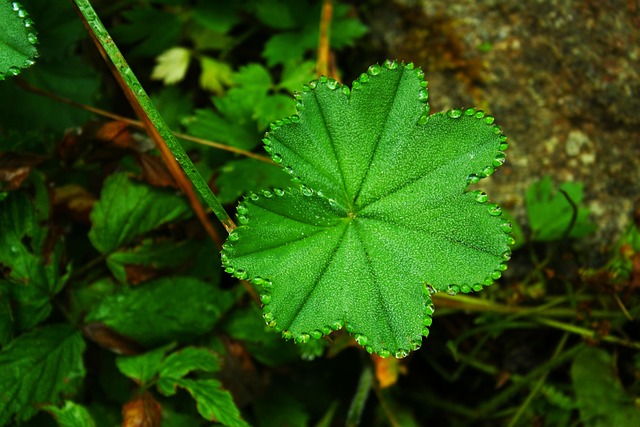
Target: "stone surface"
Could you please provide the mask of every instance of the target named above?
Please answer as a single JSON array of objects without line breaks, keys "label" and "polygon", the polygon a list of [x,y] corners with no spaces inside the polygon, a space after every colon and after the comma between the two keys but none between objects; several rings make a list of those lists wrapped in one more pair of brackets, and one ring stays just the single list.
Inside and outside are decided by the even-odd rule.
[{"label": "stone surface", "polygon": [[523,2],[519,0],[482,1],[462,0],[454,2],[443,0],[397,1],[361,8],[361,17],[371,28],[369,44],[372,50],[360,54],[359,61],[380,62],[387,57],[413,62],[423,67],[429,82],[432,111],[440,111],[455,107],[475,106],[493,114],[510,141],[507,162],[494,176],[480,184],[493,198],[511,211],[526,228],[524,193],[532,182],[548,174],[557,182],[576,181],[585,183],[585,204],[591,208],[592,219],[598,226],[598,231],[584,241],[595,254],[611,250],[613,243],[631,220],[633,210],[640,200],[640,3],[633,1],[540,0]]}]

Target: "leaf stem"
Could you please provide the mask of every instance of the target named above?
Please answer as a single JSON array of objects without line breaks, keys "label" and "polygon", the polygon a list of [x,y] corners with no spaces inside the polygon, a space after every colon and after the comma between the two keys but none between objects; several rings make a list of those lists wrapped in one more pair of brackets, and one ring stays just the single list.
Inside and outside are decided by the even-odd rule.
[{"label": "leaf stem", "polygon": [[333,8],[332,0],[323,0],[322,5],[319,31],[318,54],[316,72],[318,76],[329,76],[330,38],[330,30]]},{"label": "leaf stem", "polygon": [[[180,167],[228,232],[234,230],[236,226],[215,196],[169,128],[144,90],[123,56],[99,18],[88,0],[73,0],[84,24],[101,54],[106,61],[132,107],[141,120],[149,134],[156,143],[168,167],[174,175],[179,184],[186,179],[179,179],[182,175]],[[194,191],[189,183],[181,186],[186,195],[192,200],[195,195],[189,196]],[[211,234],[211,230],[207,227],[208,221],[204,220],[203,224]]]},{"label": "leaf stem", "polygon": [[346,422],[346,427],[355,427],[359,425],[361,416],[365,406],[367,398],[372,387],[374,378],[373,370],[370,364],[367,363],[363,369],[358,384],[356,392],[351,402],[348,412]]}]

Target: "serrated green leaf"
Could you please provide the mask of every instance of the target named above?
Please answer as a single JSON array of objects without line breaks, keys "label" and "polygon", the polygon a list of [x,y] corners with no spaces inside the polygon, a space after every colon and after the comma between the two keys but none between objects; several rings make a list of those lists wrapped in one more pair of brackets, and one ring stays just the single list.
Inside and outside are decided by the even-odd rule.
[{"label": "serrated green leaf", "polygon": [[65,401],[63,406],[60,408],[50,405],[45,406],[44,409],[52,414],[56,420],[59,427],[95,427],[96,425],[94,419],[85,407],[71,401]]},{"label": "serrated green leaf", "polygon": [[316,64],[312,61],[305,61],[301,63],[297,62],[289,62],[284,64],[281,77],[281,80],[278,86],[292,93],[299,91],[303,85],[315,78],[315,72]]},{"label": "serrated green leaf", "polygon": [[257,191],[262,188],[274,188],[272,187],[284,188],[292,185],[290,178],[281,172],[279,167],[253,159],[244,159],[227,162],[220,170],[220,174],[216,180],[216,186],[219,190],[217,197],[221,203],[230,203],[236,201],[239,197],[252,191]]},{"label": "serrated green leaf", "polygon": [[52,325],[23,335],[14,340],[0,352],[0,425],[3,425],[13,418],[19,421],[27,420],[37,412],[36,405],[47,403],[56,404],[61,401],[61,394],[67,395],[75,392],[78,383],[84,376],[85,372],[82,359],[85,344],[79,332],[67,325]]},{"label": "serrated green leaf", "polygon": [[194,371],[217,372],[220,368],[219,362],[217,356],[209,350],[205,348],[188,347],[172,353],[164,359],[159,370],[159,374],[161,378],[181,378]]},{"label": "serrated green leaf", "polygon": [[[532,233],[532,240],[541,241],[550,241],[562,238],[569,227],[573,213],[573,208],[571,204],[561,192],[554,190],[554,186],[550,176],[545,176],[541,181],[531,184],[526,194],[526,206]],[[583,183],[565,182],[557,188],[564,191],[578,207],[577,218],[568,236],[574,238],[580,238],[592,232],[596,228],[589,220],[589,209],[579,206],[583,199]]]},{"label": "serrated green leaf", "polygon": [[240,68],[237,73],[234,74],[233,79],[233,84],[249,89],[250,91],[257,92],[263,95],[266,95],[268,90],[272,87],[272,82],[271,77],[268,70],[261,65],[256,63],[252,63]]},{"label": "serrated green leaf", "polygon": [[189,49],[182,47],[174,47],[165,51],[156,58],[156,64],[152,71],[151,79],[163,81],[165,85],[171,85],[179,82],[183,80],[186,74],[191,58],[191,52]]},{"label": "serrated green leaf", "polygon": [[100,322],[120,333],[146,346],[152,346],[175,340],[187,340],[210,331],[223,313],[233,304],[234,296],[230,293],[219,290],[215,285],[190,277],[169,277],[147,282],[137,287],[126,287],[119,292],[106,298],[87,315],[86,323]]},{"label": "serrated green leaf", "polygon": [[21,69],[32,66],[38,53],[35,45],[39,41],[31,19],[25,9],[19,3],[15,2],[4,1],[0,3],[0,28],[2,28],[0,35],[0,80],[6,79],[4,78],[18,75]]},{"label": "serrated green leaf", "polygon": [[268,66],[272,67],[278,64],[282,64],[299,60],[303,58],[304,54],[307,50],[312,48],[315,39],[312,34],[295,32],[284,32],[273,36],[266,42],[264,47],[263,56],[266,60]]},{"label": "serrated green leaf", "polygon": [[623,389],[618,379],[614,376],[615,368],[610,355],[602,349],[586,347],[575,359],[571,368],[571,375],[578,408],[580,412],[580,417],[586,427],[634,427],[640,425],[640,411],[634,406],[632,398]]},{"label": "serrated green leaf", "polygon": [[116,358],[116,365],[118,369],[122,374],[144,386],[155,377],[159,370],[163,359],[168,351],[176,346],[172,343],[140,355],[130,356],[125,356]]},{"label": "serrated green leaf", "polygon": [[123,15],[129,22],[125,24],[115,27],[111,32],[117,43],[130,44],[136,44],[129,52],[129,56],[155,56],[177,44],[179,38],[182,30],[182,23],[178,14],[149,7],[147,8],[134,8],[123,13]]},{"label": "serrated green leaf", "polygon": [[96,249],[104,254],[110,253],[139,235],[149,231],[167,222],[188,217],[190,210],[189,206],[183,198],[168,190],[155,188],[145,184],[132,181],[128,178],[126,173],[117,173],[110,176],[105,180],[100,199],[94,206],[90,216],[92,224],[89,234],[89,238]]},{"label": "serrated green leaf", "polygon": [[[61,291],[69,275],[63,271],[61,263],[63,252],[62,242],[58,242],[53,248],[46,249],[45,244],[47,229],[40,224],[48,219],[49,201],[40,199],[47,196],[46,187],[36,191],[37,206],[22,192],[15,192],[0,203],[0,223],[3,227],[0,237],[0,266],[8,270],[5,276],[7,280],[0,280],[0,289],[13,304],[12,315],[17,332],[29,329],[48,317],[51,311],[50,297]],[[40,189],[41,185],[36,182],[36,188]]]},{"label": "serrated green leaf", "polygon": [[133,248],[122,249],[112,253],[106,258],[107,265],[116,279],[123,283],[127,281],[126,267],[132,265],[150,267],[157,270],[166,269],[174,269],[197,256],[196,252],[200,247],[199,242],[194,240],[180,242],[170,241],[165,241],[155,242],[150,239],[146,239],[140,245]]},{"label": "serrated green leaf", "polygon": [[485,193],[465,191],[470,183],[492,173],[504,160],[505,139],[491,117],[472,109],[427,115],[426,96],[421,72],[408,65],[387,61],[384,67],[375,65],[349,89],[327,78],[312,83],[298,99],[298,114],[275,124],[264,141],[274,160],[302,183],[299,188],[248,197],[238,208],[239,227],[229,237],[222,256],[226,269],[237,277],[251,280],[261,289],[265,320],[286,336],[300,342],[320,337],[344,326],[368,352],[402,357],[420,346],[422,336],[427,334],[433,312],[429,291],[467,292],[478,290],[499,278],[510,252],[511,236],[496,204],[487,205]]},{"label": "serrated green leaf", "polygon": [[228,87],[232,82],[232,77],[233,71],[227,63],[205,56],[199,57],[202,70],[199,81],[201,88],[212,92],[215,94],[223,94],[227,85]]},{"label": "serrated green leaf", "polygon": [[[232,397],[230,393],[223,389],[219,381],[212,379],[199,380],[183,379],[171,379],[174,385],[173,391],[170,395],[175,394],[175,387],[185,388],[196,401],[198,411],[202,417],[210,421],[216,421],[226,426],[233,427],[244,427],[249,425],[241,418],[240,412],[235,405]],[[164,381],[170,381],[166,377]],[[165,390],[172,390],[170,388]]]}]

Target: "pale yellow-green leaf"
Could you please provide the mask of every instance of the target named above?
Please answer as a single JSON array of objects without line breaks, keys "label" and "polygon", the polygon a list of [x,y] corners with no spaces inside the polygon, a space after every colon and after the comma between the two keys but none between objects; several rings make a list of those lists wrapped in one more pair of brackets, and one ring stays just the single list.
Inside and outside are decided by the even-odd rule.
[{"label": "pale yellow-green leaf", "polygon": [[181,47],[173,47],[175,48],[168,49],[156,58],[156,64],[152,72],[151,78],[155,80],[162,80],[166,86],[177,83],[184,79],[186,73],[191,59],[191,52],[189,49]]},{"label": "pale yellow-green leaf", "polygon": [[200,77],[200,85],[202,89],[208,90],[216,94],[222,94],[224,91],[224,87],[230,85],[232,82],[232,76],[233,72],[231,68],[227,63],[219,61],[209,57],[204,56],[200,58],[202,71]]}]

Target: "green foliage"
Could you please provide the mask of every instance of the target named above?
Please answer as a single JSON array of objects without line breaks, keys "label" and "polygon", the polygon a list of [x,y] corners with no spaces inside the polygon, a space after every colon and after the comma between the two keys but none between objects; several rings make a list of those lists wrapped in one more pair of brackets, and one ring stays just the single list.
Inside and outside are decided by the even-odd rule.
[{"label": "green foliage", "polygon": [[[567,237],[578,238],[586,236],[593,231],[595,227],[588,219],[589,209],[579,206],[583,199],[583,184],[567,182],[560,185],[557,191],[554,191],[551,177],[547,176],[540,181],[531,185],[527,191],[526,196],[527,211],[532,232],[532,241],[546,241],[559,240],[568,232]],[[571,202],[576,205],[577,216],[573,224],[571,219],[574,214],[574,209]]]},{"label": "green foliage", "polygon": [[222,257],[227,271],[242,279],[250,279],[260,288],[266,321],[289,338],[302,342],[321,337],[345,326],[361,346],[382,356],[402,357],[420,346],[422,334],[427,336],[433,310],[428,289],[451,292],[478,290],[499,278],[509,256],[509,238],[498,205],[488,204],[484,192],[465,192],[468,184],[490,174],[504,161],[503,136],[491,117],[471,109],[427,116],[425,82],[419,69],[389,61],[382,67],[375,65],[354,84],[353,91],[328,78],[313,83],[298,98],[298,114],[274,124],[264,140],[267,150],[299,184],[295,189],[267,191],[247,197],[237,209],[241,226],[230,235]]},{"label": "green foliage", "polygon": [[38,52],[35,46],[38,42],[38,38],[33,26],[33,22],[24,8],[19,3],[5,1],[0,4],[0,28],[4,29],[0,35],[0,80],[4,80],[6,76],[15,76],[19,74],[21,69],[28,67],[34,64],[34,60],[37,56]]},{"label": "green foliage", "polygon": [[593,348],[586,348],[576,358],[571,368],[571,373],[576,399],[576,403],[580,413],[580,418],[586,427],[602,427],[609,426],[630,427],[640,425],[640,411],[633,403],[622,387],[619,381],[614,375],[615,368],[610,355],[604,350]]},{"label": "green foliage", "polygon": [[5,425],[13,416],[18,421],[25,421],[37,413],[36,405],[46,403],[56,403],[62,401],[61,396],[75,393],[86,372],[81,359],[85,348],[85,344],[80,334],[68,325],[51,325],[25,334],[14,340],[0,352],[0,425]]},{"label": "green foliage", "polygon": [[102,253],[107,254],[113,251],[122,245],[130,243],[132,239],[139,235],[147,232],[167,222],[187,217],[190,211],[188,206],[184,199],[172,192],[157,189],[131,181],[124,173],[112,174],[104,183],[100,200],[94,207],[91,214],[92,228],[88,235],[96,249]]},{"label": "green foliage", "polygon": [[61,408],[49,405],[44,408],[53,415],[60,427],[95,427],[96,425],[91,415],[86,408],[71,401],[65,401]]}]

